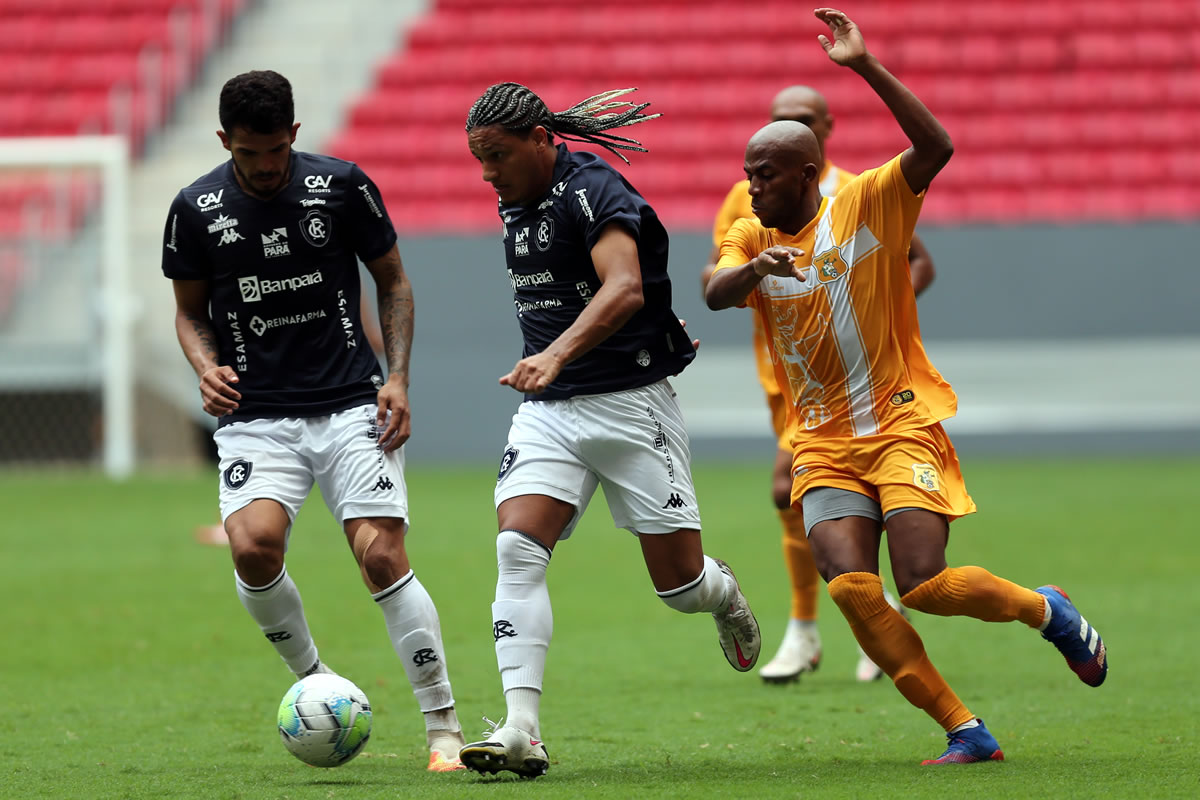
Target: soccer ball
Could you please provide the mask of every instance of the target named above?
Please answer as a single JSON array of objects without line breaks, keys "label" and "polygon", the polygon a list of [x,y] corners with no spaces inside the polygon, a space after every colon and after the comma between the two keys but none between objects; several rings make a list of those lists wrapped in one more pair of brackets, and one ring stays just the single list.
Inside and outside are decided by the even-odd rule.
[{"label": "soccer ball", "polygon": [[306,677],[295,683],[283,697],[278,710],[278,729],[285,746],[292,755],[309,765],[328,768],[340,766],[354,758],[363,748],[369,737],[372,724],[372,714],[368,698],[353,682],[335,674],[318,673]]}]

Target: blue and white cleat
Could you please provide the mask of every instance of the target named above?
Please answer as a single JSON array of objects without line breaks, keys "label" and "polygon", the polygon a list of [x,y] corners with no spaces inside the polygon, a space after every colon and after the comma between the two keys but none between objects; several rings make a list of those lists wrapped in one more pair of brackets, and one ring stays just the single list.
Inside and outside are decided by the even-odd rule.
[{"label": "blue and white cleat", "polygon": [[962,730],[955,733],[947,733],[948,745],[946,750],[939,758],[921,761],[922,765],[960,764],[993,760],[998,761],[1004,760],[1004,755],[995,739],[986,728],[982,720],[976,720],[980,723],[975,727]]},{"label": "blue and white cleat", "polygon": [[1042,636],[1055,645],[1065,658],[1068,665],[1085,684],[1096,688],[1104,682],[1108,669],[1105,646],[1097,630],[1083,618],[1063,590],[1055,585],[1046,585],[1034,590],[1045,597],[1050,611],[1050,617],[1042,631]]}]

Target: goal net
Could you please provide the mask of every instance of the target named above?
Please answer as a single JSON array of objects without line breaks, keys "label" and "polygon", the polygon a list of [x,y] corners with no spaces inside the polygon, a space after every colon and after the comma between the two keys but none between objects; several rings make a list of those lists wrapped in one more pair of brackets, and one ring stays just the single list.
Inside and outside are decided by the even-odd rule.
[{"label": "goal net", "polygon": [[110,136],[0,139],[0,468],[46,465],[100,466],[114,479],[128,475],[134,467],[132,322],[134,309],[128,273],[129,148],[123,138]]}]

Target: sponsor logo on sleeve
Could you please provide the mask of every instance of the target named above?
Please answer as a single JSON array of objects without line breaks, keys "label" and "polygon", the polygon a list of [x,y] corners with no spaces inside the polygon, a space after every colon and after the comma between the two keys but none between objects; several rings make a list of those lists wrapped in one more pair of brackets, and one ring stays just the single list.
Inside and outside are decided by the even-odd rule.
[{"label": "sponsor logo on sleeve", "polygon": [[165,247],[173,252],[177,252],[177,228],[178,214],[174,214],[172,218],[170,238]]},{"label": "sponsor logo on sleeve", "polygon": [[370,190],[370,185],[365,183],[357,187],[363,194],[366,202],[370,210],[379,218],[383,218],[383,213]]},{"label": "sponsor logo on sleeve", "polygon": [[595,221],[594,215],[586,196],[586,188],[581,188],[575,192],[579,200],[580,208],[591,223]]}]

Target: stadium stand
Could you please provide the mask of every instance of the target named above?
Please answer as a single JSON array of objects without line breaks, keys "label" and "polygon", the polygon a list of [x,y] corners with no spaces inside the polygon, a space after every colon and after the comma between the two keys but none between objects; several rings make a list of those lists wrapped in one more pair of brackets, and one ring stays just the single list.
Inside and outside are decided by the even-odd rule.
[{"label": "stadium stand", "polygon": [[[247,0],[2,0],[0,8],[0,137],[72,136],[83,134],[125,134],[135,155],[143,150],[148,136],[163,123],[180,91],[192,80],[208,52],[219,41]],[[95,202],[97,188],[87,175],[60,174],[52,178],[38,171],[7,170],[0,173],[0,321],[21,285],[25,261],[22,251],[32,243],[65,237],[75,231]]]},{"label": "stadium stand", "polygon": [[[705,230],[723,195],[737,178],[745,141],[761,122],[774,91],[793,83],[809,83],[826,93],[837,120],[829,155],[842,167],[859,171],[881,163],[902,149],[905,141],[888,113],[862,82],[829,63],[815,39],[818,28],[793,4],[770,0],[754,4],[681,0],[594,0],[588,3],[522,6],[490,0],[439,0],[377,73],[375,87],[356,104],[343,131],[330,144],[331,153],[359,162],[379,181],[397,222],[411,232],[494,230],[495,216],[463,137],[462,124],[471,102],[491,83],[508,79],[528,84],[556,110],[604,89],[631,86],[664,117],[631,132],[652,150],[623,169],[670,225]],[[853,15],[870,26],[869,46],[934,109],[956,140],[957,155],[931,192],[923,213],[924,221],[1009,223],[1197,218],[1200,213],[1200,162],[1193,143],[1200,126],[1200,5],[1193,0],[1146,0],[1132,16],[1128,4],[1106,0],[1070,0],[1049,4],[1010,0],[876,2],[857,3]]]}]

